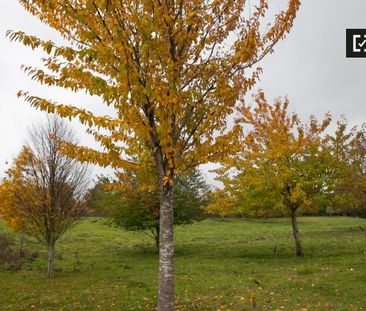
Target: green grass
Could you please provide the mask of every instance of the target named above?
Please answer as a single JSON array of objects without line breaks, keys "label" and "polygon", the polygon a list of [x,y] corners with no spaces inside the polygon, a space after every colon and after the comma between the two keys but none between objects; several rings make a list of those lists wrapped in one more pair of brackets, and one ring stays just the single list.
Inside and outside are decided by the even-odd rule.
[{"label": "green grass", "polygon": [[[306,255],[303,259],[295,258],[290,225],[288,219],[260,220],[242,220],[236,219],[212,220],[176,229],[176,282],[177,310],[252,310],[251,298],[257,300],[258,310],[366,310],[366,220],[353,218],[333,217],[305,217],[299,219]],[[102,219],[85,219],[63,237],[57,245],[58,257],[55,264],[57,270],[55,279],[48,281],[45,274],[46,256],[45,250],[31,239],[27,240],[27,249],[38,250],[41,255],[33,262],[25,265],[21,272],[11,272],[0,269],[0,310],[154,310],[156,306],[158,261],[153,241],[142,233],[127,232],[107,226]],[[8,230],[0,222],[0,232]],[[77,269],[74,273],[74,263]]]}]

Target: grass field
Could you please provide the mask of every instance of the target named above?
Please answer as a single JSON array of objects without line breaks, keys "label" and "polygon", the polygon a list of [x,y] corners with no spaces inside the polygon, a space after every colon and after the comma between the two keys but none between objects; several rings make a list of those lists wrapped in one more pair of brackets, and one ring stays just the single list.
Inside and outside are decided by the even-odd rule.
[{"label": "grass field", "polygon": [[[176,280],[177,310],[253,310],[253,300],[257,300],[257,310],[366,310],[366,220],[340,217],[305,217],[298,220],[303,235],[306,257],[302,259],[294,258],[294,248],[289,221],[285,219],[265,220],[242,220],[236,219],[212,220],[176,229]],[[61,239],[57,245],[56,278],[48,282],[45,275],[46,254],[42,247],[31,239],[26,240],[26,249],[39,251],[39,257],[31,263],[25,264],[21,272],[10,272],[0,268],[0,310],[154,310],[157,292],[157,271],[158,263],[153,241],[142,233],[131,233],[107,226],[102,218],[84,219]],[[0,232],[7,231],[4,224],[0,222]]]}]

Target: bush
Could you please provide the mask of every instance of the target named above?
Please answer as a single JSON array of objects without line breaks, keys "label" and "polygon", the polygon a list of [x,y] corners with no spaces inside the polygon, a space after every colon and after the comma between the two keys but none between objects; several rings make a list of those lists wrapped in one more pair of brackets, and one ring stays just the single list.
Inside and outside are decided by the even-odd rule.
[{"label": "bush", "polygon": [[12,240],[5,235],[4,234],[0,234],[0,267],[5,267],[5,269],[15,271],[19,271],[21,268],[22,264],[19,256],[11,247],[14,243]]},{"label": "bush", "polygon": [[26,261],[31,261],[35,260],[38,256],[38,252],[28,252],[26,251],[22,253],[22,257],[20,256],[19,252],[13,249],[14,241],[4,234],[0,234],[0,268],[12,271],[21,271],[23,263],[22,258]]}]

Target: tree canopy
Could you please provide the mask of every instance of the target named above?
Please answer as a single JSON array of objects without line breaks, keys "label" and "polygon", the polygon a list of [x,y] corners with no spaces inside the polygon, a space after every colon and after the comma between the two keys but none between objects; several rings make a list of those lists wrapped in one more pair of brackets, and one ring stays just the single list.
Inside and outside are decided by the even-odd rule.
[{"label": "tree canopy", "polygon": [[337,122],[337,128],[334,135],[328,135],[327,144],[332,161],[330,162],[329,169],[330,171],[328,185],[329,190],[327,202],[332,212],[348,215],[366,217],[366,132],[365,125],[358,127],[356,126],[349,129],[346,119]]},{"label": "tree canopy", "polygon": [[36,108],[50,112],[54,112],[63,117],[76,118],[88,126],[95,139],[105,149],[101,152],[84,147],[69,145],[64,148],[67,153],[81,160],[115,167],[130,168],[139,164],[132,160],[140,148],[148,151],[154,160],[160,192],[160,262],[159,311],[174,309],[173,273],[173,190],[175,176],[200,164],[216,160],[230,149],[230,143],[235,140],[236,128],[228,131],[228,116],[232,114],[237,103],[256,82],[260,71],[256,64],[272,51],[274,46],[290,31],[300,5],[300,0],[288,0],[288,9],[276,15],[272,22],[267,17],[268,1],[262,0],[252,4],[246,1],[220,0],[147,0],[49,0],[19,0],[25,9],[58,32],[69,43],[61,47],[53,42],[20,32],[8,31],[8,38],[34,48],[40,48],[48,55],[44,60],[44,68],[24,67],[24,71],[41,84],[60,87],[99,96],[104,105],[115,108],[115,116],[98,116],[89,111],[21,91],[19,95]]}]

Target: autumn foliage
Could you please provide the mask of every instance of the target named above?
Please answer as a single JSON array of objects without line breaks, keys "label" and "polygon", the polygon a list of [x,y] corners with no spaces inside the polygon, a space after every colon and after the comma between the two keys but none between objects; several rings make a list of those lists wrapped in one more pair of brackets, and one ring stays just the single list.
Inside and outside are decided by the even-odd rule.
[{"label": "autumn foliage", "polygon": [[329,154],[323,143],[325,130],[331,121],[330,115],[326,115],[320,123],[314,116],[308,123],[302,122],[297,114],[288,112],[289,99],[277,99],[273,105],[268,103],[262,91],[255,96],[255,106],[243,105],[240,110],[240,116],[236,122],[242,126],[243,132],[239,152],[228,156],[223,162],[224,167],[218,170],[223,175],[219,179],[225,184],[225,189],[220,191],[216,194],[218,201],[209,208],[211,212],[223,215],[238,214],[254,217],[291,216],[297,251],[297,255],[303,256],[299,230],[297,226],[296,215],[300,212],[310,211],[317,208],[316,198],[327,190],[325,186],[328,179]]},{"label": "autumn foliage", "polygon": [[360,127],[355,126],[350,128],[345,118],[337,123],[336,132],[332,135],[328,135],[326,143],[331,159],[329,166],[329,182],[328,180],[329,193],[326,202],[330,208],[330,212],[338,214],[366,217],[366,129],[364,124]]},{"label": "autumn foliage", "polygon": [[67,157],[60,152],[63,141],[76,142],[73,134],[64,123],[56,119],[49,119],[47,124],[36,127],[30,132],[29,144],[24,147],[7,172],[7,176],[2,182],[0,186],[0,214],[13,230],[20,230],[36,239],[47,247],[49,256],[48,267],[48,276],[53,277],[53,264],[55,245],[60,238],[83,213],[87,205],[86,190],[88,181],[87,176],[87,167],[80,164],[76,161]]},{"label": "autumn foliage", "polygon": [[287,9],[276,16],[271,24],[267,16],[268,1],[262,0],[250,5],[247,1],[219,0],[140,1],[92,0],[61,1],[19,0],[25,9],[58,32],[69,43],[63,46],[20,32],[8,31],[8,37],[25,45],[43,50],[48,56],[44,58],[44,68],[24,67],[24,71],[41,84],[60,87],[99,96],[104,105],[113,107],[116,113],[112,116],[97,116],[91,112],[66,103],[59,103],[20,90],[19,95],[36,108],[65,117],[78,119],[90,128],[90,132],[103,148],[102,152],[72,145],[65,148],[68,154],[89,162],[128,168],[140,164],[134,162],[135,150],[142,148],[149,152],[155,163],[157,179],[160,191],[160,283],[159,310],[174,310],[173,279],[173,189],[175,176],[200,164],[218,160],[230,149],[231,142],[235,140],[237,127],[227,132],[227,119],[234,111],[236,104],[257,81],[260,69],[255,65],[273,50],[274,45],[290,31],[300,4],[300,0],[289,0]]},{"label": "autumn foliage", "polygon": [[[8,178],[4,178],[0,185],[0,213],[1,217],[13,231],[18,232],[22,229],[25,223],[25,218],[22,209],[28,204],[33,204],[32,199],[34,198],[33,194],[34,188],[30,185],[25,185],[22,181],[22,170],[29,160],[31,156],[29,148],[23,146],[23,148],[14,162],[12,167],[7,171]],[[22,196],[24,194],[29,194],[29,198],[25,200]]]}]

